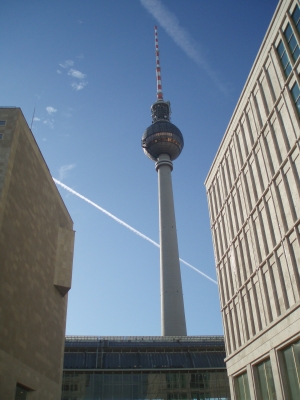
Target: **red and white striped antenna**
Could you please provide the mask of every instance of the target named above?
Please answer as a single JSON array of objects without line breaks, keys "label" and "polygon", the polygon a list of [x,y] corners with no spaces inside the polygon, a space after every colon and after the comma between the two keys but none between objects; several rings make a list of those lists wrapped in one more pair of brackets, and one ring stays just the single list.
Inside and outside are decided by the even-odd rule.
[{"label": "red and white striped antenna", "polygon": [[156,60],[156,70],[157,88],[157,100],[163,100],[162,84],[161,79],[161,70],[159,56],[158,36],[157,30],[157,26],[154,27],[155,31],[155,42]]}]

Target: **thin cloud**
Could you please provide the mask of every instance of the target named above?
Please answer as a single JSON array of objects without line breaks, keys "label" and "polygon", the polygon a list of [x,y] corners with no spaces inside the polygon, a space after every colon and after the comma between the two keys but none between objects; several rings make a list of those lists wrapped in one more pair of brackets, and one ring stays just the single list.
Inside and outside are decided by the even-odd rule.
[{"label": "thin cloud", "polygon": [[37,117],[34,117],[33,120],[36,121],[41,121],[41,119]]},{"label": "thin cloud", "polygon": [[70,60],[68,60],[64,61],[65,62],[58,64],[63,68],[68,68],[74,65],[74,61]]},{"label": "thin cloud", "polygon": [[81,80],[85,78],[86,76],[86,74],[84,74],[81,72],[72,68],[68,71],[68,75],[73,76],[71,77],[79,79]]},{"label": "thin cloud", "polygon": [[52,129],[54,128],[54,119],[44,119],[43,121],[43,125],[44,124],[48,126]]},{"label": "thin cloud", "polygon": [[[159,248],[160,248],[160,245],[150,238],[134,228],[106,210],[101,207],[87,198],[77,192],[64,184],[60,181],[52,177],[52,178],[56,184],[61,186],[62,187],[66,190],[80,198],[93,206],[111,218],[131,231],[137,235],[141,237],[151,243],[155,246]],[[184,264],[192,269],[212,282],[217,285],[217,282],[213,279],[187,262],[180,258],[178,259]]]},{"label": "thin cloud", "polygon": [[73,164],[68,164],[70,165],[65,165],[60,168],[59,171],[59,177],[61,181],[67,177],[69,171],[73,169],[77,165]]},{"label": "thin cloud", "polygon": [[83,81],[78,83],[77,82],[73,82],[71,85],[73,89],[77,91],[81,90],[86,86],[88,82]]},{"label": "thin cloud", "polygon": [[228,89],[225,84],[221,83],[217,75],[217,72],[213,71],[207,59],[200,49],[200,47],[191,36],[186,29],[181,26],[177,17],[162,4],[161,0],[140,0],[142,5],[154,18],[174,41],[186,54],[193,61],[204,70],[218,88],[224,93],[228,93]]},{"label": "thin cloud", "polygon": [[58,74],[62,74],[62,72],[61,71],[57,69],[56,71]]},{"label": "thin cloud", "polygon": [[46,106],[46,111],[47,111],[49,115],[51,115],[57,112],[57,109],[53,108],[55,107],[49,106],[47,108]]}]

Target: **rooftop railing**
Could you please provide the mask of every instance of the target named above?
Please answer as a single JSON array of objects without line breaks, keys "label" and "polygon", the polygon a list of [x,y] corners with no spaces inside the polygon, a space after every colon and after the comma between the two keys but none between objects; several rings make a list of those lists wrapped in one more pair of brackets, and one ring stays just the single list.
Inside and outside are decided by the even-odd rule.
[{"label": "rooftop railing", "polygon": [[216,336],[79,336],[67,335],[65,340],[69,342],[80,342],[87,341],[92,342],[105,341],[141,342],[193,342],[224,342],[224,336],[220,335]]}]

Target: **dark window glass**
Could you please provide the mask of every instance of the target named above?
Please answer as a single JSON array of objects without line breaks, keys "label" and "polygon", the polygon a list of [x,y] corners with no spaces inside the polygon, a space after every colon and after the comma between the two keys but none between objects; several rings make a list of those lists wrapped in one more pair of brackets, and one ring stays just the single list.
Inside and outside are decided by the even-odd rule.
[{"label": "dark window glass", "polygon": [[284,34],[287,40],[289,48],[292,54],[294,61],[296,61],[300,53],[299,47],[296,39],[291,26],[292,25],[288,24]]},{"label": "dark window glass", "polygon": [[27,395],[29,391],[29,390],[19,385],[17,385],[16,388],[15,396],[15,400],[25,400],[27,399]]},{"label": "dark window glass", "polygon": [[0,122],[0,126],[4,126],[6,123],[6,121],[2,121],[2,119]]},{"label": "dark window glass", "polygon": [[259,399],[264,400],[275,400],[277,399],[275,389],[273,376],[271,367],[271,363],[270,360],[265,360],[265,361],[259,364],[256,368],[258,379],[259,387],[257,388],[260,396]]},{"label": "dark window glass", "polygon": [[294,11],[292,15],[293,20],[298,31],[300,34],[300,10],[298,5],[297,5],[294,10]]},{"label": "dark window glass", "polygon": [[0,134],[0,140],[2,140],[3,136],[3,134]]},{"label": "dark window glass", "polygon": [[289,41],[293,34],[292,28],[291,28],[290,24],[288,24],[286,29],[285,31],[285,35],[288,41]]},{"label": "dark window glass", "polygon": [[297,82],[296,82],[292,88],[292,95],[297,109],[299,116],[300,114],[300,90],[298,85]]},{"label": "dark window glass", "polygon": [[282,351],[283,359],[283,363],[285,387],[288,393],[288,400],[300,400],[300,384],[299,380],[300,372],[300,339],[299,341],[286,348]]},{"label": "dark window glass", "polygon": [[280,60],[281,63],[286,77],[288,77],[292,69],[291,66],[286,50],[282,41],[280,41],[279,46],[278,44],[277,50]]}]

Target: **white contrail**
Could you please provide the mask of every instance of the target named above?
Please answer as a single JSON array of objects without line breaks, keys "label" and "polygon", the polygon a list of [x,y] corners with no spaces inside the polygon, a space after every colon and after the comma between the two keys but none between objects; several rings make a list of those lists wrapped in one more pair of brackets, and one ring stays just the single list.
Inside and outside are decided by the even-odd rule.
[{"label": "white contrail", "polygon": [[174,41],[186,54],[192,60],[205,71],[219,89],[226,94],[228,90],[226,86],[220,82],[216,72],[211,67],[205,56],[202,53],[200,47],[193,39],[189,33],[180,25],[177,17],[170,11],[167,8],[160,0],[139,0],[143,6],[165,30],[167,33]]},{"label": "white contrail", "polygon": [[[144,239],[148,241],[160,249],[160,245],[147,236],[142,233],[126,223],[118,218],[87,198],[80,194],[74,190],[56,179],[52,177],[55,183],[59,185],[68,191],[90,204],[101,211],[105,214],[113,219],[133,232]],[[214,283],[217,284],[217,282],[204,273],[182,259],[180,257],[180,261],[187,266],[191,268],[200,274]]]}]

